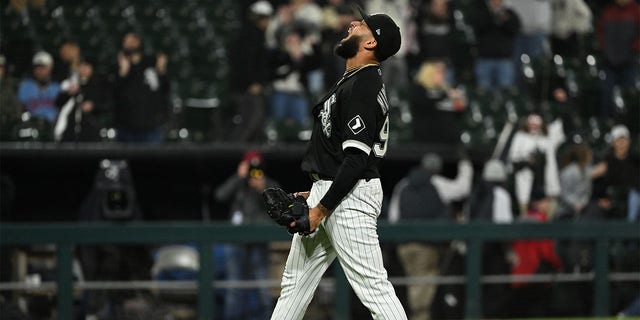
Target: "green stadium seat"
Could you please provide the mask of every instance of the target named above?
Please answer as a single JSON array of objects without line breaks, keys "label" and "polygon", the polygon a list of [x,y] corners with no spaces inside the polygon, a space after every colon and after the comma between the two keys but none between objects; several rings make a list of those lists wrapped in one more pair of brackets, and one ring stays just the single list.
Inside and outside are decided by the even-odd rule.
[{"label": "green stadium seat", "polygon": [[[411,114],[407,103],[403,101],[399,101],[398,103],[392,104],[390,114],[390,128],[391,126],[390,134],[391,136],[389,140],[399,142],[409,142],[413,140],[413,135],[411,123],[408,118]],[[417,121],[415,118],[413,121]]]},{"label": "green stadium seat", "polygon": [[485,133],[485,128],[481,127],[469,128],[463,129],[461,134],[460,139],[463,144],[469,148],[492,148],[492,141],[495,142],[495,138],[491,138]]},{"label": "green stadium seat", "polygon": [[41,29],[45,23],[46,24],[50,19],[50,13],[48,10],[44,9],[42,10],[30,10],[28,11],[29,15],[29,19],[30,23],[34,25],[37,29]]},{"label": "green stadium seat", "polygon": [[300,142],[299,135],[303,128],[294,121],[290,121],[287,119],[283,120],[271,120],[272,125],[275,129],[276,135],[276,140],[280,142]]},{"label": "green stadium seat", "polygon": [[481,107],[489,105],[493,97],[492,96],[491,92],[473,87],[472,89],[467,91],[469,100],[478,102]]},{"label": "green stadium seat", "polygon": [[48,122],[40,118],[25,118],[23,114],[23,121],[15,125],[13,131],[12,135],[15,140],[24,141],[41,141],[39,142],[53,141],[53,129],[52,125]]},{"label": "green stadium seat", "polygon": [[468,128],[476,128],[481,126],[484,115],[480,103],[476,100],[470,99],[468,105],[463,114],[462,119],[463,127]]}]

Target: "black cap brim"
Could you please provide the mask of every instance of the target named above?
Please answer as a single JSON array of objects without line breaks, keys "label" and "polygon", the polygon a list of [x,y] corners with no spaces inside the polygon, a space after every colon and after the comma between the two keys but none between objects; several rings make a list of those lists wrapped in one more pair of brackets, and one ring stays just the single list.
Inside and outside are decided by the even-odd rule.
[{"label": "black cap brim", "polygon": [[369,15],[365,13],[363,8],[359,5],[355,4],[354,6],[363,19],[366,20],[369,16]]},{"label": "black cap brim", "polygon": [[[368,26],[370,29],[371,27],[369,22],[370,20],[370,15],[368,15],[360,5],[354,4],[355,7],[362,18]],[[379,40],[376,35],[376,34],[372,32],[372,33],[374,37],[377,41]]]},{"label": "black cap brim", "polygon": [[366,24],[369,25],[368,21],[372,17],[366,13],[362,7],[356,4],[355,3],[354,8],[355,6],[357,11],[358,9],[358,12]]}]

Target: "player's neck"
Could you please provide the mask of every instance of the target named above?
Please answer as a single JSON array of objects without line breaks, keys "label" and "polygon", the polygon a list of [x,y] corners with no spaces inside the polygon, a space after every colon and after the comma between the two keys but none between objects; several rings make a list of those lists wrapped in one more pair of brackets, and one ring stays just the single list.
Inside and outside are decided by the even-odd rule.
[{"label": "player's neck", "polygon": [[345,74],[363,67],[369,65],[379,65],[379,62],[374,59],[373,59],[366,57],[360,57],[356,55],[355,57],[346,60]]}]

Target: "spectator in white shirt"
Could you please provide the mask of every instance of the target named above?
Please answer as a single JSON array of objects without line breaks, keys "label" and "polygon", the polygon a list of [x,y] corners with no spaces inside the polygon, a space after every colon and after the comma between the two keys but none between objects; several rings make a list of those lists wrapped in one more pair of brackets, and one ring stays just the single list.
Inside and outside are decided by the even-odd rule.
[{"label": "spectator in white shirt", "polygon": [[[391,224],[400,221],[423,221],[444,220],[448,218],[449,204],[453,201],[467,197],[470,191],[473,172],[472,166],[468,160],[460,161],[458,167],[458,176],[453,180],[439,175],[442,167],[442,160],[437,154],[427,154],[422,159],[420,166],[413,169],[408,176],[401,180],[396,186],[391,200],[389,218]],[[397,248],[397,254],[407,277],[430,277],[438,275],[439,249],[436,244],[420,242],[400,243]],[[430,318],[431,303],[436,291],[436,286],[432,284],[426,285],[408,285],[408,302],[410,319],[426,320]]]},{"label": "spectator in white shirt", "polygon": [[538,187],[549,197],[553,198],[558,196],[560,192],[559,176],[556,155],[556,149],[565,139],[561,120],[556,120],[546,127],[540,115],[532,113],[527,118],[523,128],[514,135],[509,151],[508,158],[513,168],[515,179],[515,192],[522,214],[526,213],[533,188]]}]

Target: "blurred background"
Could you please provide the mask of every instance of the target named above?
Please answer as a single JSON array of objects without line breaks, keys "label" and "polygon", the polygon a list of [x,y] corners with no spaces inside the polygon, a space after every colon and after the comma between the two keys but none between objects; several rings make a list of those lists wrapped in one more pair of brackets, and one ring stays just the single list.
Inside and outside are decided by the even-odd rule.
[{"label": "blurred background", "polygon": [[[508,236],[499,242],[484,241],[472,264],[480,266],[481,310],[465,306],[470,246],[459,233],[445,241],[427,236],[381,239],[386,266],[411,319],[427,319],[625,316],[640,316],[640,228],[640,147],[638,143],[640,120],[640,6],[636,0],[263,0],[259,1],[205,0],[0,0],[0,222],[5,228],[72,226],[72,273],[75,287],[70,319],[190,319],[198,317],[197,278],[202,265],[198,236],[180,244],[84,244],[81,232],[88,224],[126,229],[130,225],[150,226],[146,234],[153,234],[153,226],[183,223],[192,226],[219,228],[242,235],[269,229],[260,193],[268,186],[280,186],[290,192],[310,189],[310,180],[298,169],[312,126],[311,109],[344,72],[344,61],[333,55],[333,47],[345,36],[349,22],[359,19],[352,4],[390,15],[402,29],[401,51],[381,65],[390,104],[390,147],[381,169],[385,199],[379,225],[390,234],[401,234],[407,224],[432,226],[469,225],[474,235],[486,224],[551,226],[551,238]],[[289,243],[267,232],[259,242],[212,243],[208,255],[215,266],[213,301],[215,319],[268,319],[277,295]],[[60,277],[58,244],[10,240],[0,237],[0,289],[0,318],[5,319],[60,319],[60,299],[52,285]],[[343,295],[335,295],[340,271],[331,269],[309,308],[308,319],[366,319],[370,317],[352,293],[347,313],[331,312]],[[603,234],[611,236],[599,254],[594,239],[567,236],[601,223]],[[631,225],[638,235],[616,238],[615,230],[629,230]],[[604,266],[606,280],[599,282],[593,273]],[[597,291],[595,283],[605,283],[606,291]],[[152,288],[163,282],[165,291]]]}]

